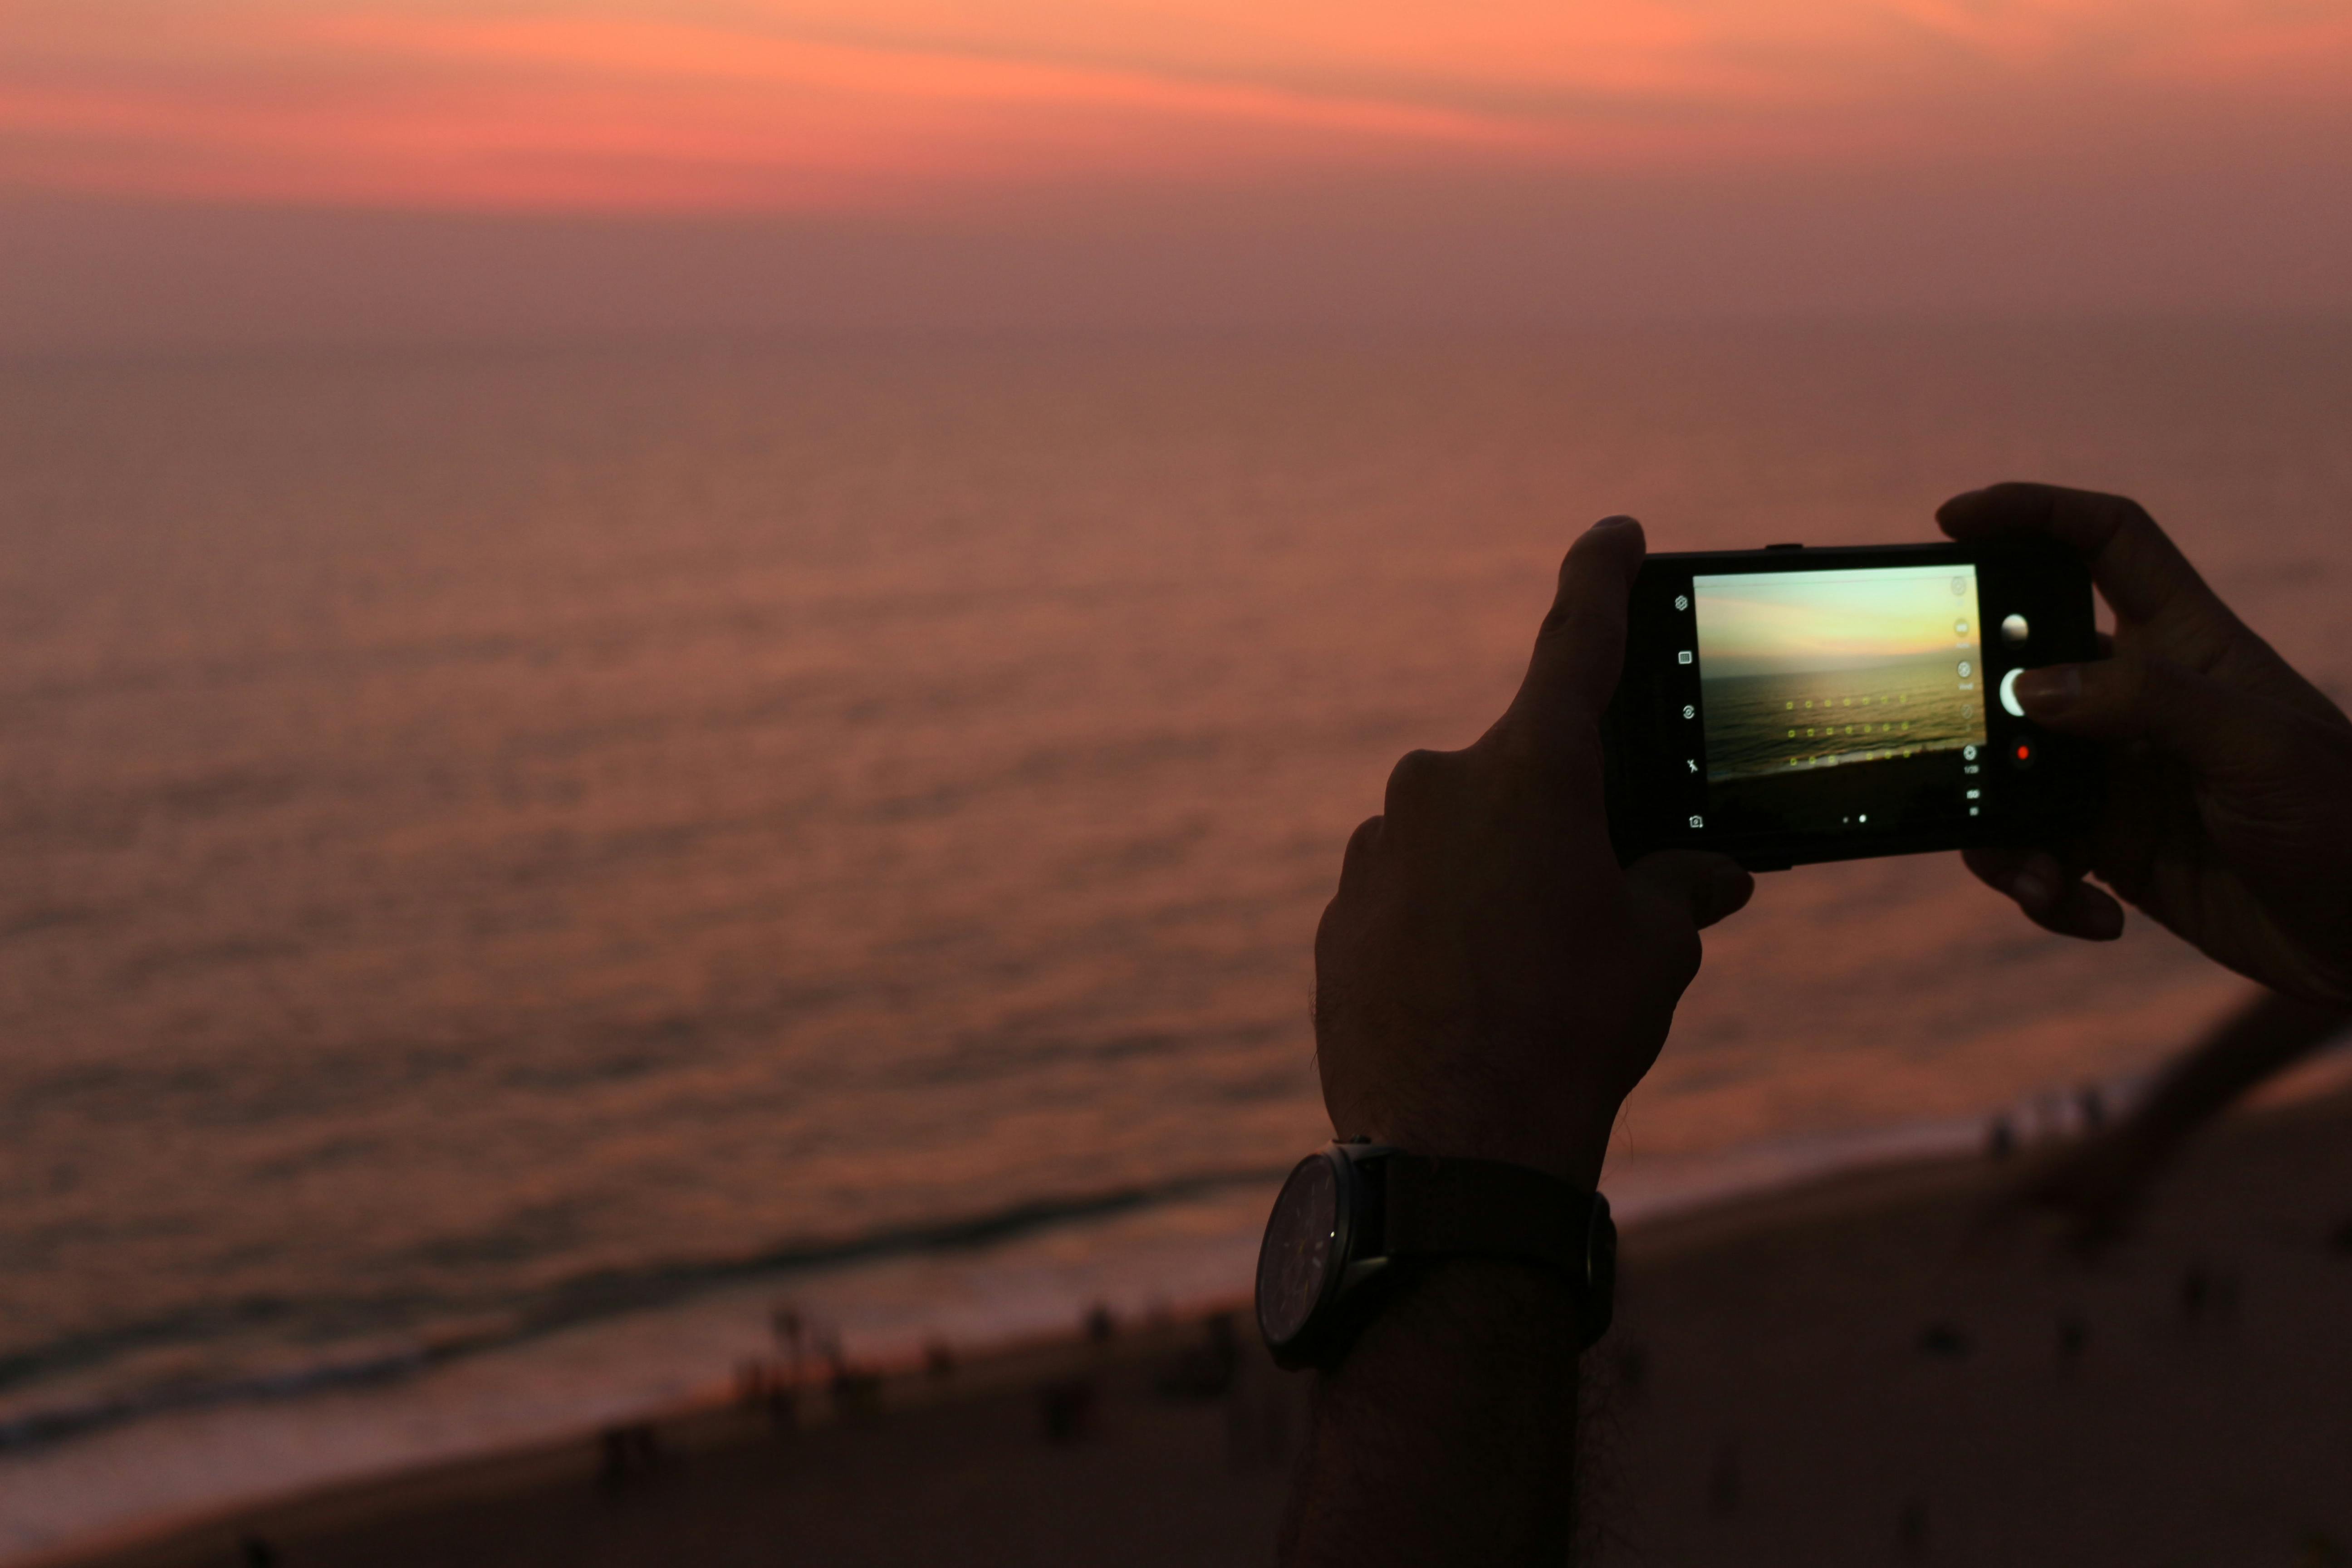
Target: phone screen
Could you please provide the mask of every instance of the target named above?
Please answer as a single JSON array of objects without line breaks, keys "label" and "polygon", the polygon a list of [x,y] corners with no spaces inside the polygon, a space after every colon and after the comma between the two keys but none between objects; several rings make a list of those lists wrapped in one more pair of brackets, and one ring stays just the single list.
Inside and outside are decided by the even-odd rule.
[{"label": "phone screen", "polygon": [[1981,756],[1988,746],[1985,668],[1977,574],[1972,563],[1698,574],[1691,578],[1707,826],[1731,834],[1914,826],[1978,816],[1982,808]]},{"label": "phone screen", "polygon": [[1622,861],[1662,847],[1718,848],[1754,868],[1995,843],[2049,842],[2085,824],[2104,788],[2096,748],[2044,733],[2025,718],[2011,685],[2026,668],[2097,656],[2089,573],[2073,553],[2038,542],[2011,542],[1995,548],[1932,544],[1651,554],[1629,601],[1625,670],[1601,725],[1612,840]]}]

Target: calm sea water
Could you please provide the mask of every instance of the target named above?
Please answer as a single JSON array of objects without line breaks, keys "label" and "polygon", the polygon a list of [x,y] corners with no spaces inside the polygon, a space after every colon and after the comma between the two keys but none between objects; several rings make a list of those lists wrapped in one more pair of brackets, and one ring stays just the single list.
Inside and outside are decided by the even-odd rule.
[{"label": "calm sea water", "polygon": [[[2352,331],[2168,326],[2050,331],[1795,329],[1388,344],[1088,343],[395,353],[0,364],[0,1553],[223,1495],[512,1439],[722,1378],[790,1297],[859,1347],[992,1333],[1241,1289],[1273,1174],[1323,1133],[1307,1021],[1310,933],[1345,839],[1402,749],[1467,742],[1510,694],[1560,548],[1590,517],[1635,511],[1662,548],[1926,539],[1943,495],[2004,475],[2128,489],[2147,500],[2257,626],[2341,699],[2352,686]],[[2149,1063],[2239,991],[2147,923],[2099,951],[2038,933],[1937,857],[1784,873],[1717,934],[1664,1061],[1627,1110],[1611,1182],[1633,1193],[1779,1147],[1853,1145]]]},{"label": "calm sea water", "polygon": [[1986,740],[1984,696],[1977,682],[1958,679],[1953,658],[1937,657],[1827,670],[1724,677],[1701,682],[1710,781],[1781,776],[1791,770],[1957,750]]}]

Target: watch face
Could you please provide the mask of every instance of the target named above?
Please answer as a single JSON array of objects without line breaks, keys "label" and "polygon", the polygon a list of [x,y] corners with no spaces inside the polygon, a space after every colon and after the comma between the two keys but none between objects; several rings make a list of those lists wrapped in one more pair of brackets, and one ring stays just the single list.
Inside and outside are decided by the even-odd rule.
[{"label": "watch face", "polygon": [[1256,1302],[1261,1329],[1271,1344],[1280,1345],[1294,1337],[1306,1323],[1321,1297],[1333,1264],[1338,1215],[1338,1181],[1330,1160],[1319,1153],[1304,1160],[1292,1172],[1275,1205],[1263,1243],[1257,1275]]},{"label": "watch face", "polygon": [[1593,1195],[1587,1237],[1586,1272],[1582,1330],[1587,1347],[1609,1329],[1613,1312],[1618,1237],[1607,1199],[1596,1192]]},{"label": "watch face", "polygon": [[1613,1282],[1618,1242],[1617,1232],[1607,1199],[1597,1193],[1592,1197],[1592,1207],[1588,1227],[1586,1269],[1588,1283],[1604,1285]]}]

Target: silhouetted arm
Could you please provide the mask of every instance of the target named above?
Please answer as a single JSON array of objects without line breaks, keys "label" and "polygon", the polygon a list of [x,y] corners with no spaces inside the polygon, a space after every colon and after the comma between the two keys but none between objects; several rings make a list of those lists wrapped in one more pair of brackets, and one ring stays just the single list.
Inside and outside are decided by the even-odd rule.
[{"label": "silhouetted arm", "polygon": [[1318,1381],[1311,1436],[1286,1523],[1281,1561],[1287,1566],[1390,1563],[1494,1565],[1565,1563],[1572,1533],[1578,1332],[1568,1291],[1533,1269],[1505,1262],[1458,1259],[1435,1271],[1375,1320],[1344,1364]]},{"label": "silhouetted arm", "polygon": [[2170,1063],[2129,1119],[2118,1130],[2137,1127],[2174,1142],[2186,1138],[2254,1087],[2294,1065],[2352,1027],[2352,1007],[2312,1003],[2266,991],[2233,1015],[2202,1042]]},{"label": "silhouetted arm", "polygon": [[2118,1237],[2152,1182],[2194,1133],[2252,1088],[2291,1066],[2352,1028],[2352,1007],[2310,1003],[2264,991],[2232,1015],[2204,1039],[2170,1063],[2128,1117],[2085,1141],[2030,1178],[2020,1196],[2023,1203],[2061,1212],[2070,1216],[2073,1242],[2089,1251]]},{"label": "silhouetted arm", "polygon": [[[1384,812],[1356,830],[1317,937],[1317,1058],[1334,1130],[1419,1153],[1504,1161],[1549,1172],[1590,1189],[1597,1181],[1617,1108],[1654,1060],[1701,955],[1698,930],[1745,904],[1753,880],[1727,858],[1687,852],[1659,854],[1621,868],[1607,837],[1597,723],[1622,665],[1627,597],[1644,549],[1638,524],[1613,519],[1589,531],[1570,552],[1522,687],[1505,716],[1464,752],[1410,753],[1390,777]],[[1475,1564],[1487,1568],[1561,1562],[1570,1531],[1579,1334],[1564,1284],[1525,1265],[1452,1259],[1385,1306],[1337,1369],[1320,1376],[1313,1427],[1282,1543],[1286,1564]]]}]

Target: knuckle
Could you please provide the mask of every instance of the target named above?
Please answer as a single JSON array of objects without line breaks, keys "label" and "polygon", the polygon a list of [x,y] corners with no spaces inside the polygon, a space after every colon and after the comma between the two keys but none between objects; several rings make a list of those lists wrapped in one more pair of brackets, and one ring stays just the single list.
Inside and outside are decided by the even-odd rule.
[{"label": "knuckle", "polygon": [[1549,779],[1573,774],[1590,763],[1597,768],[1602,753],[1598,724],[1581,713],[1538,712],[1515,706],[1471,750],[1484,768],[1507,780]]},{"label": "knuckle", "polygon": [[1567,592],[1568,584],[1564,583],[1561,591],[1548,608],[1538,626],[1536,640],[1539,646],[1556,644],[1570,636],[1579,622],[1579,609]]},{"label": "knuckle", "polygon": [[1545,762],[1544,725],[1528,721],[1522,715],[1509,714],[1483,736],[1475,748],[1491,765],[1506,773],[1517,773],[1538,767]]},{"label": "knuckle", "polygon": [[2175,709],[2193,697],[2188,669],[2166,658],[2146,655],[2125,663],[2123,672],[2125,679],[2122,695],[2126,704],[2136,710]]},{"label": "knuckle", "polygon": [[1685,921],[1672,925],[1657,941],[1656,957],[1674,992],[1677,996],[1695,979],[1702,967],[1704,942],[1697,928]]},{"label": "knuckle", "polygon": [[2121,495],[2100,493],[2092,497],[2092,509],[2100,520],[2105,533],[2111,539],[2157,541],[2165,537],[2162,530],[2149,511],[2138,500]]},{"label": "knuckle", "polygon": [[1450,795],[1459,771],[1457,754],[1418,748],[1404,754],[1391,770],[1385,791],[1385,814],[1411,816],[1438,804]]}]

